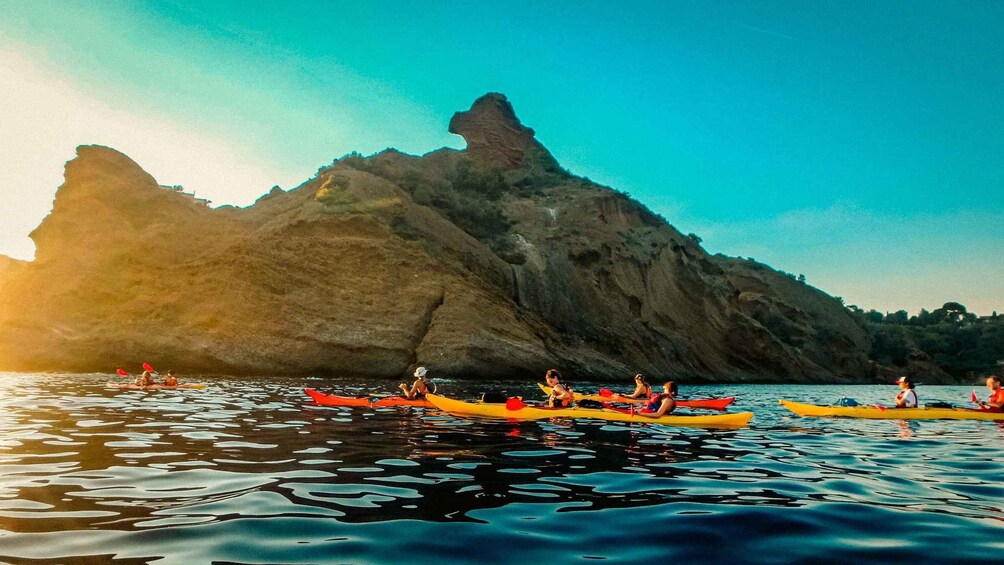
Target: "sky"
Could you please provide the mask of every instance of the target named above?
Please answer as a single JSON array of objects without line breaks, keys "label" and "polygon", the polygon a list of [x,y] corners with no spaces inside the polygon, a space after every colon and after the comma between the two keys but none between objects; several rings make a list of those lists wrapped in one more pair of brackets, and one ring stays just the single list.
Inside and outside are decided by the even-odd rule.
[{"label": "sky", "polygon": [[216,204],[248,205],[275,185],[290,189],[350,150],[368,154],[390,147],[418,155],[444,146],[463,148],[463,139],[447,132],[448,119],[487,91],[506,93],[520,118],[568,171],[629,193],[685,233],[697,233],[709,252],[754,258],[789,273],[805,274],[809,283],[864,309],[917,311],[955,301],[982,315],[1004,310],[1004,51],[1004,2],[842,1],[509,2],[236,2],[0,0],[0,253],[31,260],[35,248],[27,236],[49,212],[66,163],[80,144],[113,146],[131,157],[165,186],[179,184]]}]

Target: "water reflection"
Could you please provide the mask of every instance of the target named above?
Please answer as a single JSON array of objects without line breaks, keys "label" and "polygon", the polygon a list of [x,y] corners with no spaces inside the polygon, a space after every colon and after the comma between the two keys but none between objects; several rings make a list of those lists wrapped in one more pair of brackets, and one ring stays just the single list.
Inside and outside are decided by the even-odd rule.
[{"label": "water reflection", "polygon": [[[0,383],[0,558],[27,557],[40,550],[26,535],[76,531],[136,533],[240,523],[244,537],[247,520],[278,525],[335,523],[344,536],[334,536],[329,525],[321,538],[293,538],[305,542],[348,540],[364,525],[404,522],[435,528],[469,523],[509,528],[514,512],[528,520],[558,520],[557,528],[579,523],[577,515],[595,517],[590,536],[603,538],[603,528],[624,529],[609,520],[630,511],[650,521],[690,516],[757,517],[742,530],[755,538],[775,536],[780,511],[802,509],[810,523],[781,521],[794,532],[836,530],[868,539],[876,535],[867,524],[849,523],[843,512],[867,513],[875,520],[889,511],[911,516],[943,516],[940,525],[983,534],[1001,518],[1001,427],[984,422],[881,422],[796,419],[775,407],[779,388],[749,388],[742,402],[757,412],[754,428],[728,431],[561,420],[522,423],[456,418],[431,409],[323,407],[309,404],[298,383],[280,380],[213,381],[207,391],[108,391],[99,386],[107,377],[4,376]],[[60,537],[45,537],[61,555],[84,555]],[[457,396],[474,395],[483,387],[449,382]],[[101,538],[122,545],[112,554],[124,558],[137,542]],[[929,552],[932,537],[913,537],[909,543]],[[380,385],[350,387],[359,395],[380,392]],[[835,543],[829,534],[819,544]]]}]

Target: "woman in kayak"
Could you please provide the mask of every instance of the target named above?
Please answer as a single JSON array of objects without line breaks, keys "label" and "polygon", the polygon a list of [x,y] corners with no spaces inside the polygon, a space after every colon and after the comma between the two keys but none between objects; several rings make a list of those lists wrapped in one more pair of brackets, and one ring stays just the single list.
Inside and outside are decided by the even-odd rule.
[{"label": "woman in kayak", "polygon": [[1004,387],[1002,387],[1000,377],[995,375],[987,376],[986,385],[991,392],[990,397],[988,402],[978,402],[980,408],[989,411],[999,412],[1004,411]]},{"label": "woman in kayak", "polygon": [[574,402],[574,395],[570,387],[561,383],[561,377],[560,372],[556,369],[551,369],[546,372],[545,379],[547,384],[551,389],[551,393],[548,398],[547,402],[547,406],[554,408],[560,408],[571,407]]},{"label": "woman in kayak", "polygon": [[914,390],[915,386],[908,376],[901,376],[896,382],[902,390],[895,398],[895,408],[918,408],[918,397]]},{"label": "woman in kayak", "polygon": [[647,417],[656,418],[672,413],[676,406],[675,396],[679,390],[675,382],[669,381],[664,384],[664,392],[652,395],[643,411],[634,412],[635,415]]},{"label": "woman in kayak", "polygon": [[136,379],[135,384],[144,387],[151,386],[155,384],[153,377],[150,371],[144,371],[140,377]]},{"label": "woman in kayak", "polygon": [[173,376],[171,371],[169,370],[165,378],[164,382],[164,386],[174,387],[179,385],[177,378]]},{"label": "woman in kayak", "polygon": [[653,394],[653,388],[649,385],[645,376],[641,374],[636,374],[634,378],[636,386],[634,392],[629,395],[623,395],[624,398],[630,398],[634,399],[645,398],[650,398]]},{"label": "woman in kayak", "polygon": [[402,383],[399,385],[405,398],[412,400],[423,398],[430,393],[434,394],[436,390],[436,384],[428,374],[428,370],[424,367],[418,367],[413,374],[416,378],[410,389],[406,383]]}]

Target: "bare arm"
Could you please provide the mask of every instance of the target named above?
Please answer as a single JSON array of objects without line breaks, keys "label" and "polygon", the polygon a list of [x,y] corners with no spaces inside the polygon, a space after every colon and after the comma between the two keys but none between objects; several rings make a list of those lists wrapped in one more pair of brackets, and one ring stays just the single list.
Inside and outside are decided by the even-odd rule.
[{"label": "bare arm", "polygon": [[651,412],[635,412],[635,416],[640,416],[652,418],[657,418],[667,414],[672,413],[676,405],[674,398],[664,398],[657,411]]}]

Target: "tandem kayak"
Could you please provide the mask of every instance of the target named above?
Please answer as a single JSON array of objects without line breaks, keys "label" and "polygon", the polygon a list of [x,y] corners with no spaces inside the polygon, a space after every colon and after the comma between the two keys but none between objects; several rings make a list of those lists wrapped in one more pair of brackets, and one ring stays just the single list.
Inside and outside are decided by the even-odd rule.
[{"label": "tandem kayak", "polygon": [[[683,400],[677,399],[676,403],[678,407],[720,410],[725,410],[729,404],[735,401],[735,397],[704,399]],[[616,394],[612,396],[592,395],[585,395],[572,391],[576,401],[583,400],[592,400],[600,402],[621,402]],[[551,387],[541,383],[537,383],[541,390],[547,395],[551,395]]]},{"label": "tandem kayak", "polygon": [[399,406],[433,407],[431,403],[424,399],[418,399],[412,400],[402,397],[396,396],[392,396],[376,399],[369,397],[348,397],[325,394],[313,389],[305,388],[304,391],[309,396],[318,404],[329,406],[357,406],[376,407]]},{"label": "tandem kayak", "polygon": [[199,390],[207,388],[205,383],[184,383],[173,386],[169,386],[161,384],[157,384],[146,386],[137,385],[133,383],[125,383],[127,384],[109,382],[105,384],[105,387],[123,390],[165,390],[188,389],[197,389]]},{"label": "tandem kayak", "polygon": [[994,412],[975,409],[959,408],[884,408],[872,406],[857,406],[853,407],[833,406],[822,406],[788,401],[783,399],[778,402],[784,407],[792,412],[801,416],[814,417],[841,417],[875,419],[893,419],[897,420],[914,419],[945,419],[968,420],[995,420],[1004,421],[1004,412]]},{"label": "tandem kayak", "polygon": [[610,409],[596,409],[576,407],[566,408],[550,408],[526,406],[513,410],[508,409],[505,404],[483,403],[473,403],[456,400],[433,394],[428,394],[427,398],[435,407],[451,414],[465,416],[478,416],[519,420],[531,420],[555,418],[574,418],[595,419],[620,422],[653,423],[673,426],[707,428],[737,428],[747,425],[753,416],[752,412],[706,415],[681,415],[671,414],[656,418],[645,417],[625,411]]}]

